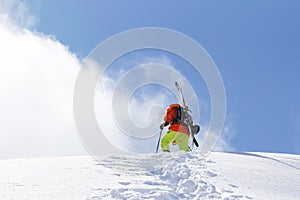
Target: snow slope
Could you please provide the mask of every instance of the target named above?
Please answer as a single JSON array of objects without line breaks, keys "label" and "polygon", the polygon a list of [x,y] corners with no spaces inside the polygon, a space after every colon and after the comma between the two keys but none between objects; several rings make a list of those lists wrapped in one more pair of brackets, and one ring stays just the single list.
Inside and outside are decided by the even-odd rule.
[{"label": "snow slope", "polygon": [[118,156],[105,156],[99,162],[88,156],[17,159],[0,160],[0,199],[122,199],[236,199],[300,199],[300,155],[257,153],[225,153],[213,152],[208,157],[204,157],[199,153],[195,152],[191,153],[178,152],[176,153],[166,153]]}]

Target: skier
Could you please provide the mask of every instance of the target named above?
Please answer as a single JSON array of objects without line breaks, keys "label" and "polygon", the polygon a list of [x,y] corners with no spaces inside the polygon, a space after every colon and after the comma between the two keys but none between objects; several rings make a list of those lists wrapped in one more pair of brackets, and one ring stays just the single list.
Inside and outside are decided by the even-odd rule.
[{"label": "skier", "polygon": [[[178,82],[175,82],[175,85],[178,90],[182,106],[179,104],[173,104],[168,107],[164,118],[164,122],[160,126],[160,130],[159,139],[156,148],[156,153],[158,152],[160,141],[161,143],[161,147],[162,151],[170,152],[169,148],[169,144],[172,142],[178,145],[179,149],[188,152],[191,150],[188,144],[190,135],[191,135],[192,139],[192,149],[193,147],[194,143],[197,148],[199,145],[195,137],[195,136],[200,130],[200,125],[193,125],[193,121],[191,116],[189,113],[189,109],[185,102],[181,86]],[[170,125],[167,133],[161,140],[162,131],[164,127]]]},{"label": "skier", "polygon": [[[173,141],[173,144],[177,144],[179,148],[179,150],[183,150],[187,152],[191,151],[190,150],[188,145],[188,141],[190,136],[190,132],[186,123],[183,122],[189,120],[192,122],[190,115],[187,116],[187,114],[183,112],[183,111],[182,107],[178,104],[172,104],[167,108],[165,117],[164,118],[164,123],[161,124],[160,127],[161,130],[166,126],[170,125],[168,131],[165,136],[161,139],[161,147],[162,151],[169,152],[170,152],[169,148],[169,144]],[[193,129],[192,131],[196,133],[198,132],[200,127],[196,125],[192,127]]]}]

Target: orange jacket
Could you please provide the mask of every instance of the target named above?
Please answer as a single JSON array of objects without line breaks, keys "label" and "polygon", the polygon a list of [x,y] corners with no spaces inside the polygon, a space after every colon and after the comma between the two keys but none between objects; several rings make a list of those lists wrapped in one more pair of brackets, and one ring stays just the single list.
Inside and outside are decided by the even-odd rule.
[{"label": "orange jacket", "polygon": [[169,124],[170,124],[170,125],[169,129],[174,131],[177,132],[183,133],[188,135],[189,137],[190,135],[188,128],[189,127],[184,126],[179,123],[172,123],[172,120],[177,117],[177,113],[176,109],[172,108],[172,106],[176,106],[176,105],[180,106],[178,105],[180,104],[172,104],[167,110],[166,114],[164,118],[164,121]]}]

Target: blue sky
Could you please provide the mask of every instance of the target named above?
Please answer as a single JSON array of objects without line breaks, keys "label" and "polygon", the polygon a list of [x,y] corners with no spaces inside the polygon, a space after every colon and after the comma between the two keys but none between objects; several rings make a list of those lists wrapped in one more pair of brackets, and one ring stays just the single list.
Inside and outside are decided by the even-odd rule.
[{"label": "blue sky", "polygon": [[161,1],[157,0],[147,1],[132,0],[128,1],[56,1],[39,0],[41,1],[26,1],[38,19],[36,23],[31,29],[48,35],[52,35],[65,45],[80,58],[84,58],[96,45],[113,35],[129,29],[149,26],[169,28],[183,33],[191,37],[204,47],[217,65],[223,78],[227,95],[227,102],[228,116],[235,133],[230,144],[238,151],[252,151],[275,152],[300,153],[300,94],[299,90],[300,80],[300,50],[300,1],[294,0],[240,1],[236,0],[220,1]]},{"label": "blue sky", "polygon": [[100,42],[112,35],[125,30],[139,27],[152,26],[169,28],[179,31],[192,37],[206,49],[217,65],[223,77],[226,89],[228,101],[228,113],[232,113],[233,117],[232,121],[237,132],[232,140],[232,144],[235,149],[242,151],[267,151],[300,153],[300,132],[299,128],[300,118],[299,90],[300,60],[299,48],[300,44],[300,15],[298,11],[300,7],[299,1],[237,1],[232,0],[224,2],[214,1],[193,1],[186,3],[179,1],[75,1],[41,1],[39,7],[39,22],[35,29],[54,36],[78,55],[84,57]]}]

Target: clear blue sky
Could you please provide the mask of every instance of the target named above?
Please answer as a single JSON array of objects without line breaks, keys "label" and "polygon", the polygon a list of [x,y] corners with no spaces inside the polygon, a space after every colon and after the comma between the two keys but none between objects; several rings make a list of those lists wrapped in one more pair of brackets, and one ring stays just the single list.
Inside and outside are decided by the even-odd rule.
[{"label": "clear blue sky", "polygon": [[237,132],[232,141],[233,147],[239,151],[262,151],[300,153],[300,77],[300,1],[292,0],[240,1],[236,0],[220,1],[211,0],[201,1],[162,1],[158,0],[144,1],[137,0],[121,1],[112,0],[108,1],[60,1],[56,0],[52,1],[41,0],[38,6],[34,6],[38,11],[39,22],[35,28],[37,31],[53,35],[79,56],[83,58],[99,43],[112,35],[132,28],[152,26],[170,28],[181,32],[193,38],[207,50],[217,65],[221,73],[226,87],[228,105],[228,112],[233,115],[233,125]]}]

